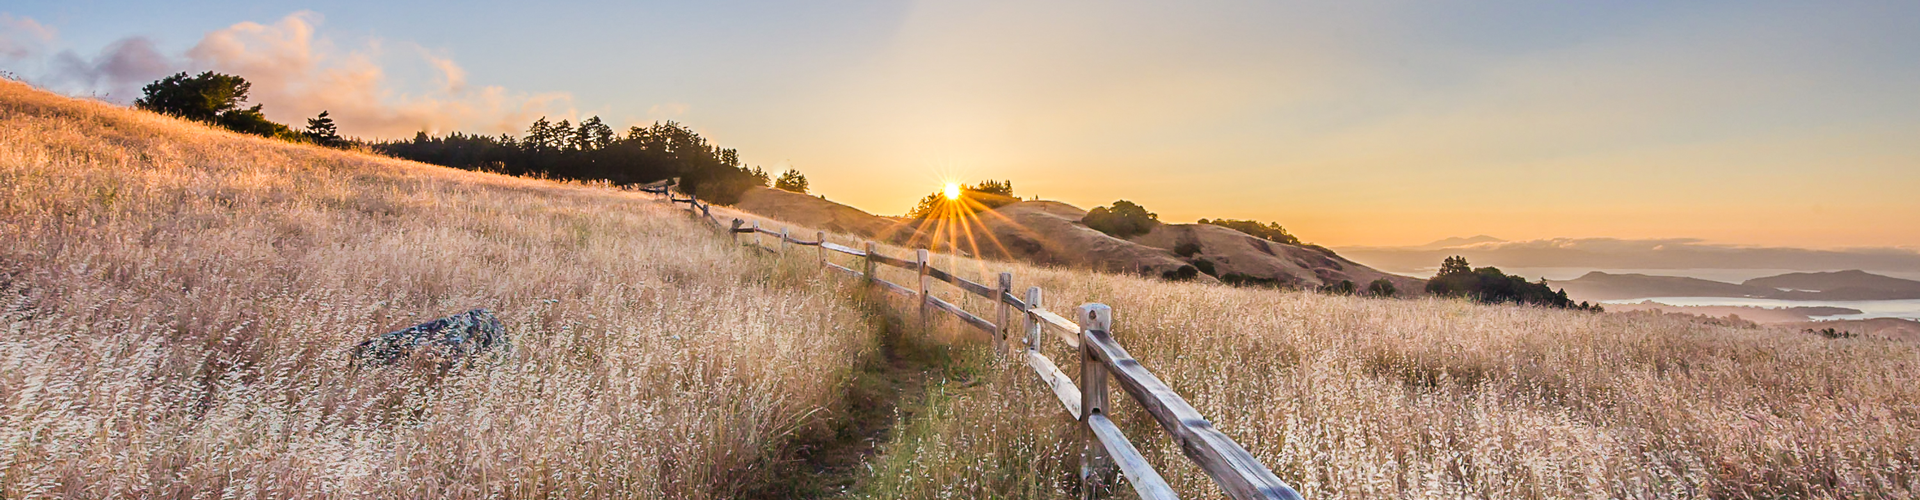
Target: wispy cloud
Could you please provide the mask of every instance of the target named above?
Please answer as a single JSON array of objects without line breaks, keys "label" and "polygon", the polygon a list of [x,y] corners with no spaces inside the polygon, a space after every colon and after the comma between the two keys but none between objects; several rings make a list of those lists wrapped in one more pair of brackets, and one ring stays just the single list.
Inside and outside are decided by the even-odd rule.
[{"label": "wispy cloud", "polygon": [[34,55],[44,49],[45,45],[55,38],[55,30],[28,17],[16,17],[7,13],[0,13],[0,60],[14,60],[21,59]]},{"label": "wispy cloud", "polygon": [[183,62],[163,54],[152,40],[142,37],[128,37],[111,43],[92,58],[84,58],[71,51],[64,51],[54,56],[51,62],[53,81],[88,89],[112,99],[130,101],[145,84],[178,70]]},{"label": "wispy cloud", "polygon": [[398,91],[380,62],[388,55],[379,40],[345,51],[316,33],[322,17],[312,12],[297,12],[269,25],[245,22],[209,33],[186,54],[192,66],[241,75],[252,82],[255,101],[265,104],[269,115],[283,121],[328,110],[347,134],[382,137],[406,136],[416,131],[443,132],[454,130],[487,133],[513,132],[539,115],[573,115],[571,95],[563,93],[518,93],[496,86],[469,87],[465,70],[453,60],[424,50],[402,55],[402,61],[431,67],[440,79],[438,86],[419,92]]},{"label": "wispy cloud", "polygon": [[[479,133],[516,132],[540,115],[575,116],[570,94],[517,92],[498,86],[472,86],[466,70],[451,57],[405,42],[391,43],[415,50],[389,50],[385,41],[376,39],[345,48],[321,33],[322,15],[304,10],[270,23],[242,22],[207,33],[184,53],[169,55],[152,39],[136,36],[116,40],[91,57],[66,50],[45,59],[47,73],[37,79],[73,93],[100,95],[117,102],[131,102],[145,84],[176,72],[214,71],[242,76],[251,83],[250,102],[262,104],[269,118],[299,127],[305,118],[327,110],[347,135],[378,138],[407,137],[417,131],[440,133],[456,130]],[[55,30],[28,18],[0,14],[0,59],[40,58],[55,39]],[[403,68],[409,76],[424,68],[435,82],[404,81],[389,77],[389,68]]]}]

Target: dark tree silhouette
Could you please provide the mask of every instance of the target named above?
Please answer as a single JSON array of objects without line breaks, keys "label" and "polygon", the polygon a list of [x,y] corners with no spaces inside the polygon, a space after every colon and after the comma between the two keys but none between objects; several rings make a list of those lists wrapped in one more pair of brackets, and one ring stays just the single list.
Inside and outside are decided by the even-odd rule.
[{"label": "dark tree silhouette", "polygon": [[768,176],[762,169],[742,167],[736,150],[715,147],[691,129],[674,122],[657,123],[647,127],[631,127],[623,137],[597,117],[589,117],[576,126],[566,121],[555,123],[542,116],[528,127],[525,137],[468,135],[456,132],[440,138],[419,132],[413,139],[373,144],[375,150],[398,157],[457,168],[498,172],[511,175],[531,175],[565,179],[609,181],[617,185],[641,184],[674,177],[682,178],[677,189],[713,203],[733,204],[748,187],[768,185]]},{"label": "dark tree silhouette", "polygon": [[1444,260],[1441,269],[1426,285],[1426,292],[1439,296],[1465,297],[1484,303],[1496,304],[1503,303],[1542,305],[1552,307],[1599,311],[1599,307],[1575,303],[1568,298],[1564,290],[1554,291],[1543,280],[1537,283],[1530,283],[1520,276],[1508,275],[1493,267],[1471,268],[1463,257],[1455,256]]},{"label": "dark tree silhouette", "polygon": [[1124,239],[1147,233],[1159,224],[1157,214],[1149,212],[1140,205],[1124,200],[1118,200],[1109,207],[1097,207],[1090,211],[1081,221],[1089,227],[1115,237]]},{"label": "dark tree silhouette", "polygon": [[1377,297],[1393,297],[1398,291],[1391,281],[1385,278],[1379,278],[1369,283],[1366,294]]},{"label": "dark tree silhouette", "polygon": [[808,181],[804,175],[795,169],[790,168],[781,174],[774,182],[773,186],[774,188],[797,193],[806,194],[809,189]]},{"label": "dark tree silhouette", "polygon": [[314,118],[307,119],[307,129],[301,133],[307,139],[319,145],[330,147],[338,147],[344,144],[345,140],[338,134],[338,130],[334,121],[329,115],[329,111],[323,110]]},{"label": "dark tree silhouette", "polygon": [[218,125],[233,131],[263,136],[297,140],[301,137],[284,125],[267,120],[264,116],[261,104],[242,109],[250,90],[250,83],[241,77],[207,71],[193,77],[181,72],[146,85],[143,89],[143,96],[134,101],[139,108],[192,120]]},{"label": "dark tree silhouette", "polygon": [[1283,227],[1276,223],[1265,223],[1249,220],[1219,219],[1199,219],[1196,223],[1215,225],[1230,228],[1252,236],[1283,244],[1300,245],[1300,240],[1286,231]]}]

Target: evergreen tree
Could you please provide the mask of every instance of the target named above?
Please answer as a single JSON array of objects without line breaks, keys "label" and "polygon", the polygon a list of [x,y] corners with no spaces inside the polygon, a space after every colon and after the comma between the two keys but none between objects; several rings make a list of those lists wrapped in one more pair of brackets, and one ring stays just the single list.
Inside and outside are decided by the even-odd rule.
[{"label": "evergreen tree", "polygon": [[806,177],[801,173],[795,169],[790,168],[779,176],[774,182],[773,187],[777,189],[804,194],[808,193],[809,187]]},{"label": "evergreen tree", "polygon": [[345,142],[338,134],[336,124],[327,111],[323,110],[314,118],[308,119],[306,130],[301,134],[316,144],[329,147],[338,147]]}]

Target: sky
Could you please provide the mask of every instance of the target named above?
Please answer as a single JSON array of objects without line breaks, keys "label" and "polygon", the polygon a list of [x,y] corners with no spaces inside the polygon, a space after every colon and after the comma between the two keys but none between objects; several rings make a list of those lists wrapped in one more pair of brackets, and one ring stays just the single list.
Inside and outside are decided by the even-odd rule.
[{"label": "sky", "polygon": [[247,77],[269,118],[296,125],[325,108],[349,136],[395,138],[430,132],[520,133],[533,118],[601,117],[616,126],[678,120],[768,171],[798,168],[819,194],[872,212],[897,215],[948,180],[1012,179],[1016,193],[1091,207],[1126,198],[1173,222],[1219,217],[1276,221],[1307,241],[1332,246],[1407,245],[1484,233],[1511,240],[1562,238],[1692,238],[1716,244],[1829,248],[1920,247],[1920,3],[1910,2],[1187,2],[465,2],[457,5],[346,1],[317,4],[267,0],[163,5],[148,2],[27,0],[0,5],[0,70],[59,92],[128,103],[144,83],[176,71],[218,70]]}]

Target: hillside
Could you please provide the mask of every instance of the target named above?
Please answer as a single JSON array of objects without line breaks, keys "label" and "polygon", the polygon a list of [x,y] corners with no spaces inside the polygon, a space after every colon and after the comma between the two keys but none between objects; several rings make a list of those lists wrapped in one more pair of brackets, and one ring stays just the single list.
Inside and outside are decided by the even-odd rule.
[{"label": "hillside", "polygon": [[[1604,313],[1481,304],[1447,299],[1389,300],[1233,287],[1016,263],[940,257],[938,263],[982,283],[1003,270],[1015,275],[1014,287],[1042,286],[1047,307],[1060,312],[1091,301],[1113,306],[1114,336],[1144,366],[1179,392],[1220,430],[1239,442],[1308,498],[1822,498],[1911,496],[1909,473],[1920,469],[1910,452],[1920,441],[1920,378],[1910,369],[1920,345],[1871,338],[1833,339],[1786,328],[1676,314]],[[970,362],[963,378],[935,382],[915,421],[875,466],[864,498],[1073,498],[1054,484],[1075,474],[1075,428],[1026,364],[985,358]],[[1217,498],[1208,476],[1183,462],[1179,448],[1133,401],[1116,395],[1113,417],[1159,472],[1184,493]],[[1048,340],[1045,353],[1054,360],[1074,360],[1075,350]],[[882,267],[882,278],[905,284],[918,278],[910,270]],[[936,282],[933,294],[960,304],[968,295]],[[1067,212],[1064,205],[1040,203],[1031,208]],[[908,255],[907,248],[882,246],[889,255]],[[1838,473],[1856,475],[1850,482],[1826,481]],[[901,300],[894,309],[910,316],[913,305]],[[854,268],[857,260],[828,256]]]},{"label": "hillside", "polygon": [[[1350,281],[1361,287],[1377,279],[1388,278],[1402,295],[1422,295],[1424,280],[1381,272],[1346,259],[1325,248],[1274,243],[1219,226],[1188,224],[1162,224],[1150,233],[1129,239],[1117,239],[1079,223],[1087,211],[1055,201],[1023,201],[998,196],[998,208],[979,211],[952,243],[962,254],[1040,264],[1086,268],[1156,277],[1182,277],[1210,283],[1229,276],[1243,283],[1264,283],[1295,288],[1313,288]],[[762,188],[750,191],[734,208],[787,223],[903,244],[947,250],[949,241],[930,241],[931,229],[917,231],[911,222],[880,217],[823,198]],[[1196,251],[1183,256],[1175,252],[1185,243],[1192,243]],[[1200,261],[1213,269],[1212,273],[1201,273]],[[969,192],[972,197],[993,196]]]},{"label": "hillside", "polygon": [[1769,295],[1770,290],[1746,285],[1734,284],[1687,277],[1655,276],[1629,273],[1617,274],[1593,271],[1573,280],[1549,281],[1550,286],[1563,289],[1574,299],[1596,301],[1651,297],[1763,297]]},{"label": "hillside", "polygon": [[1748,297],[1790,300],[1881,300],[1920,299],[1920,282],[1855,271],[1811,273],[1793,273],[1753,279],[1737,284],[1685,277],[1655,276],[1640,274],[1616,274],[1594,271],[1572,280],[1550,282],[1553,287],[1562,287],[1576,300],[1610,300],[1655,297]]},{"label": "hillside", "polygon": [[1772,296],[1779,298],[1803,298],[1807,300],[1879,300],[1920,299],[1920,281],[1909,280],[1872,274],[1857,269],[1833,272],[1793,273],[1747,280],[1743,285],[1777,290]]},{"label": "hillside", "polygon": [[[0,450],[0,498],[730,498],[765,480],[794,438],[833,433],[848,380],[875,350],[875,327],[835,285],[777,273],[645,196],[613,189],[481,174],[251,137],[0,81],[0,251]],[[359,366],[347,353],[363,338],[482,306],[496,312],[513,347],[446,372],[430,359],[390,366]]]}]

